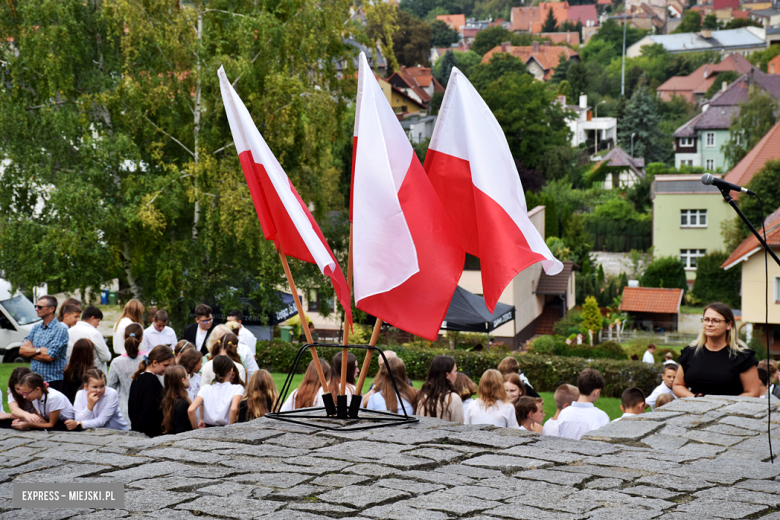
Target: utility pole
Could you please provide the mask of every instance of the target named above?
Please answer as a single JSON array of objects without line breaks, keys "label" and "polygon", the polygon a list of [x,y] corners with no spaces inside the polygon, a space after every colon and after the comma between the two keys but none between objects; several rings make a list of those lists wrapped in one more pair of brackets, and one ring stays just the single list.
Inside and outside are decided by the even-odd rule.
[{"label": "utility pole", "polygon": [[621,91],[621,97],[625,97],[625,65],[626,43],[626,34],[627,14],[624,7],[624,13],[623,17],[624,25],[623,44],[622,61]]}]

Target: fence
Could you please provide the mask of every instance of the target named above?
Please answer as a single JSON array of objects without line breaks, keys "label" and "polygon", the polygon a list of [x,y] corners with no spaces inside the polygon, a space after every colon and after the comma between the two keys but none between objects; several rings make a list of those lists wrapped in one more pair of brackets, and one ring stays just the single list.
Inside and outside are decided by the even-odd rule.
[{"label": "fence", "polygon": [[653,333],[646,331],[628,331],[618,332],[617,330],[605,328],[601,332],[601,341],[610,341],[625,342],[635,340],[644,340],[650,343],[658,344],[677,345],[686,345],[697,339],[697,335],[679,333],[676,332]]}]

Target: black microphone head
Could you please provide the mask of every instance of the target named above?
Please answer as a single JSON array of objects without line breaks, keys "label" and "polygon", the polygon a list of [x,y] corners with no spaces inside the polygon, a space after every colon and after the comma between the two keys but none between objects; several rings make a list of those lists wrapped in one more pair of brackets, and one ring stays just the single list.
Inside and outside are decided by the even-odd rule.
[{"label": "black microphone head", "polygon": [[709,173],[704,173],[701,178],[701,182],[705,185],[711,185],[714,183],[715,179],[713,175]]}]

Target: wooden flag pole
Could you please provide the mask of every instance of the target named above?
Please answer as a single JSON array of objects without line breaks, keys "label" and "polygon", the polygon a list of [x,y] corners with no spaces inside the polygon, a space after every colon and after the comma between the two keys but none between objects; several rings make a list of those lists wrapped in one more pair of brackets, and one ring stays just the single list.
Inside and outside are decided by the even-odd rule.
[{"label": "wooden flag pole", "polygon": [[[362,395],[362,390],[372,358],[372,350],[368,348],[366,355],[355,391],[356,396]],[[376,346],[383,322],[381,318],[377,318],[375,324],[369,346]]]},{"label": "wooden flag pole", "polygon": [[[312,338],[298,293],[282,246],[279,244],[278,252],[296,305],[307,342],[310,346],[313,342]],[[323,390],[323,394],[327,394],[329,388],[315,347],[311,346],[310,351],[316,367]]]},{"label": "wooden flag pole", "polygon": [[[348,256],[347,283],[351,295],[352,294],[353,258],[353,225],[350,223],[349,249]],[[348,348],[342,348],[342,355],[341,378],[341,388],[340,395],[346,395],[348,355],[349,353]],[[349,326],[346,317],[346,311],[345,314],[343,345],[346,347],[349,343]]]}]

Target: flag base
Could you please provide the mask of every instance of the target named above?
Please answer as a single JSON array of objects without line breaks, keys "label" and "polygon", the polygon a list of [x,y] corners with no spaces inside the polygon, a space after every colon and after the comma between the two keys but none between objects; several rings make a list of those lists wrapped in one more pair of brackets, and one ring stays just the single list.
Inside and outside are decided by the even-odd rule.
[{"label": "flag base", "polygon": [[[282,412],[278,411],[290,392],[293,378],[304,354],[312,346],[318,349],[325,348],[344,349],[344,345],[326,345],[316,343],[304,345],[300,348],[294,362],[271,412],[265,414],[267,418],[299,424],[313,428],[337,431],[358,431],[390,426],[397,426],[419,422],[418,418],[407,414],[405,408],[400,404],[402,414],[398,414],[387,411],[374,411],[361,408],[362,396],[352,396],[352,402],[348,404],[347,396],[343,395],[337,396],[337,406],[333,409],[333,396],[329,393],[324,395],[330,398],[329,402],[325,402],[326,406],[305,408]],[[382,350],[375,346],[363,345],[348,345],[346,348],[376,351],[383,359],[387,368],[389,366]],[[398,404],[403,402],[394,377],[390,372],[391,379],[397,398]]]}]

